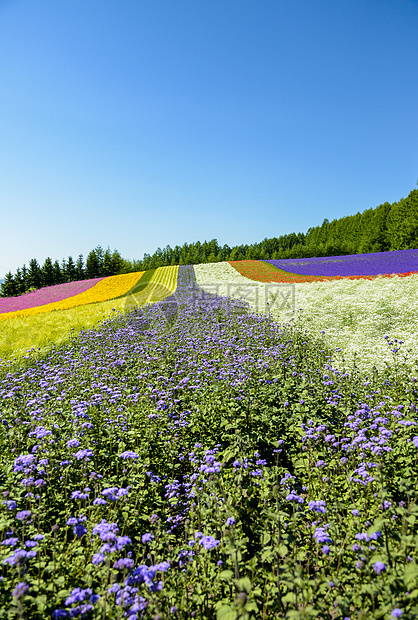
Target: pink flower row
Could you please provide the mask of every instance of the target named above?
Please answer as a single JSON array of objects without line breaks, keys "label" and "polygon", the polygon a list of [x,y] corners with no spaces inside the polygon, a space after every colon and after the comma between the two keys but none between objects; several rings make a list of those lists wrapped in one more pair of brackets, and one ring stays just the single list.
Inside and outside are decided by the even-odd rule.
[{"label": "pink flower row", "polygon": [[18,297],[0,298],[0,314],[20,310],[41,306],[54,302],[61,301],[89,290],[89,289],[105,278],[97,278],[93,279],[71,282],[42,288],[22,295]]}]

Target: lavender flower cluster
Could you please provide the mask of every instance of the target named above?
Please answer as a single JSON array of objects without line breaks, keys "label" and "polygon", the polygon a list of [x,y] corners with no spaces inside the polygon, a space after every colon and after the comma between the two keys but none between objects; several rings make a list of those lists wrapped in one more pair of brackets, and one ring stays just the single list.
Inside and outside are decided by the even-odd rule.
[{"label": "lavender flower cluster", "polygon": [[272,264],[276,267],[285,271],[302,275],[323,276],[365,276],[416,272],[418,268],[418,250],[410,249],[384,252],[338,256],[295,259],[267,260],[263,261]]}]

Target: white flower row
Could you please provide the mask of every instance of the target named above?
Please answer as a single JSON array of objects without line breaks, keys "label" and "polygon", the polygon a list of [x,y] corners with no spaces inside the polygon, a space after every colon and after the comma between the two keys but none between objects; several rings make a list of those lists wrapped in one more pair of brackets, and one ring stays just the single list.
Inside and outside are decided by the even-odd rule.
[{"label": "white flower row", "polygon": [[[412,360],[418,360],[418,315],[417,311],[418,289],[418,275],[412,275],[405,278],[395,277],[370,280],[339,280],[298,284],[294,285],[295,320],[310,332],[316,334],[325,329],[325,338],[333,348],[342,348],[341,353],[336,353],[335,359],[341,362],[342,356],[350,366],[355,355],[357,365],[364,371],[370,370],[373,366],[384,369],[386,361],[392,363],[393,357],[384,336],[401,339],[405,343],[401,348],[408,351]],[[221,263],[197,265],[194,268],[198,285],[220,295],[245,298],[250,304],[253,311],[261,313],[270,312],[278,322],[285,323],[289,322],[289,307],[278,308],[278,304],[266,305],[266,288],[273,285],[254,282],[241,275],[228,263]],[[246,284],[253,292],[249,297],[247,293]]]}]

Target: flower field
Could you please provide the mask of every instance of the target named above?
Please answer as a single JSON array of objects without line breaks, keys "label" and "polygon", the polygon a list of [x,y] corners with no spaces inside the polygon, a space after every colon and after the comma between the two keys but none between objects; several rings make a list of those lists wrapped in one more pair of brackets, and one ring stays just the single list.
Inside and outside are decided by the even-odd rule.
[{"label": "flower field", "polygon": [[65,310],[79,306],[111,300],[126,295],[138,282],[141,277],[145,272],[138,272],[108,277],[101,279],[93,286],[76,295],[44,305],[38,305],[28,308],[0,314],[0,321],[10,318],[15,317],[33,316],[37,314],[59,310]]},{"label": "flower field", "polygon": [[[265,306],[265,288],[270,284],[251,282],[257,289],[257,303],[253,302],[255,295],[248,299],[253,310],[262,313],[270,312],[279,323],[286,323],[291,319],[314,336],[324,331],[327,342],[333,348],[336,361],[341,367],[352,366],[353,362],[363,371],[371,372],[374,366],[382,370],[393,361],[384,337],[388,335],[403,341],[401,349],[407,350],[411,360],[418,360],[418,343],[416,337],[418,330],[418,318],[416,310],[416,300],[418,296],[418,274],[413,274],[407,277],[398,276],[350,279],[346,278],[324,281],[294,284],[294,313],[290,317],[287,307],[285,313]],[[199,286],[213,290],[213,283],[220,283],[216,293],[223,296],[229,295],[238,300],[243,296],[238,286],[244,287],[251,281],[238,273],[228,262],[195,266],[196,277]],[[238,289],[228,290],[228,282],[235,283]]]},{"label": "flower field", "polygon": [[[74,335],[87,328],[91,328],[99,322],[105,321],[114,312],[123,312],[146,303],[153,303],[162,299],[175,291],[177,280],[178,267],[164,267],[144,273],[142,276],[135,274],[132,280],[125,281],[124,285],[125,289],[134,281],[134,286],[123,296],[105,301],[89,302],[84,298],[85,303],[56,311],[30,314],[26,312],[23,316],[19,312],[1,316],[5,317],[1,323],[0,338],[0,365],[7,361],[19,359],[23,354],[26,358],[29,350],[44,353],[54,345],[61,345]],[[68,299],[68,305],[71,300],[80,301],[79,297]],[[47,307],[43,305],[42,310]]]},{"label": "flower field", "polygon": [[85,280],[67,283],[46,287],[15,297],[4,298],[0,297],[0,314],[12,312],[45,305],[52,303],[61,301],[80,294],[86,291],[96,285],[105,278]]},{"label": "flower field", "polygon": [[318,276],[366,276],[392,274],[405,274],[416,273],[418,269],[418,249],[410,249],[384,252],[341,256],[321,257],[298,259],[271,260],[265,261],[282,270],[303,275]]},{"label": "flower field", "polygon": [[[215,273],[224,287],[250,282],[228,264],[178,268],[176,295],[111,317],[38,360],[26,360],[21,369],[0,371],[1,432],[0,575],[0,618],[184,619],[310,618],[363,620],[418,617],[418,514],[416,476],[418,457],[417,407],[418,387],[413,363],[402,364],[399,357],[400,344],[388,337],[386,344],[393,366],[366,377],[356,370],[342,371],[334,361],[334,349],[320,332],[309,334],[295,321],[282,326],[270,317],[250,313],[245,302],[209,292]],[[341,285],[343,281],[303,284],[308,289]],[[349,286],[361,286],[364,281],[348,281]],[[404,286],[415,277],[398,280]],[[380,279],[386,286],[397,279]],[[379,279],[363,283],[373,286]]]}]

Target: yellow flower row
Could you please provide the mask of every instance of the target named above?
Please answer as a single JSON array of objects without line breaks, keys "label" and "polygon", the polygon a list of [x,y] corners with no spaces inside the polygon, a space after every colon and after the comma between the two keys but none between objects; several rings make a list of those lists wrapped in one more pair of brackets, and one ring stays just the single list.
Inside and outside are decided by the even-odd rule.
[{"label": "yellow flower row", "polygon": [[136,272],[115,276],[111,276],[100,281],[90,289],[79,294],[60,301],[32,308],[5,313],[0,314],[0,320],[4,320],[13,317],[18,317],[31,316],[56,310],[65,310],[83,305],[111,300],[126,295],[133,289],[145,272]]},{"label": "yellow flower row", "polygon": [[[177,287],[178,266],[166,266],[157,268],[154,272],[149,271],[139,283],[130,292],[127,296],[125,307],[126,311],[136,306],[142,306],[148,303],[155,303],[174,293]],[[147,276],[150,279],[145,283]]]}]

